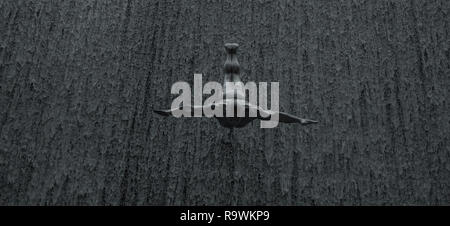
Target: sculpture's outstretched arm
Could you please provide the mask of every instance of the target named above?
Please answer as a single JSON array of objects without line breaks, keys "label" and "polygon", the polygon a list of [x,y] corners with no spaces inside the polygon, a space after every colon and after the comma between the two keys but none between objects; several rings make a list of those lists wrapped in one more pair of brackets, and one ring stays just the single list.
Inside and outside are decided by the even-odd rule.
[{"label": "sculpture's outstretched arm", "polygon": [[184,108],[180,107],[178,108],[162,110],[158,109],[154,109],[153,111],[158,114],[164,116],[172,116],[172,113],[175,111],[183,111],[184,114],[186,114],[188,113],[187,109],[190,109],[190,114],[193,115],[194,111],[197,109],[203,109],[203,106],[185,106]]},{"label": "sculpture's outstretched arm", "polygon": [[301,118],[287,113],[282,112],[278,112],[279,116],[279,122],[286,123],[299,123],[303,125],[314,124],[319,122],[315,120]]},{"label": "sculpture's outstretched arm", "polygon": [[272,115],[278,113],[279,117],[278,118],[279,122],[284,123],[298,123],[303,125],[314,124],[319,122],[315,120],[301,118],[284,112],[278,112],[266,110],[256,106],[251,105],[248,107],[253,108],[257,108],[258,114],[258,118],[261,120],[270,120]]}]

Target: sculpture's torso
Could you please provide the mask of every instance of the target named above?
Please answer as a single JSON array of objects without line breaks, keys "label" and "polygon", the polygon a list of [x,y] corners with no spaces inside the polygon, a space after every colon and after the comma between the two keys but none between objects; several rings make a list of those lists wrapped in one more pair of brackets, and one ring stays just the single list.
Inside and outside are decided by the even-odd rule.
[{"label": "sculpture's torso", "polygon": [[[223,109],[223,113],[222,117],[216,117],[221,125],[228,128],[240,128],[245,126],[249,123],[255,119],[255,117],[250,117],[248,107],[247,109],[248,104],[244,99],[238,98],[229,99],[224,98],[223,105],[222,104]],[[227,106],[234,106],[234,115],[227,115]],[[244,112],[244,116],[239,117],[238,113],[240,109]]]}]

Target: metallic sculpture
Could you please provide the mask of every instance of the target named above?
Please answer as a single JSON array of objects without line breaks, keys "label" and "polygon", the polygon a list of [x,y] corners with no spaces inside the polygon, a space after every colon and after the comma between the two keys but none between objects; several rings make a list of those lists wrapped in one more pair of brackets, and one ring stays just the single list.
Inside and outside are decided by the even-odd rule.
[{"label": "metallic sculpture", "polygon": [[[214,116],[219,122],[221,126],[228,128],[240,128],[245,126],[249,123],[256,119],[265,120],[270,120],[274,114],[278,114],[278,121],[284,123],[298,123],[304,125],[318,123],[317,121],[308,119],[301,118],[282,112],[277,112],[263,109],[256,105],[252,104],[245,100],[245,93],[238,89],[234,90],[226,89],[227,90],[223,95],[223,100],[219,101],[207,106],[192,106],[188,107],[190,112],[208,107],[214,108],[221,105],[224,112],[223,117]],[[227,81],[236,83],[241,82],[240,75],[240,66],[236,56],[237,50],[239,45],[235,43],[226,43],[225,47],[227,54],[227,58],[224,67],[224,83],[226,88]],[[155,113],[165,116],[170,116],[175,111],[182,111],[187,109],[180,107],[175,109],[161,110],[154,110]],[[225,110],[230,105],[234,105],[235,112],[233,117],[226,117]],[[245,109],[245,117],[237,117],[237,108]],[[251,110],[256,111],[258,116],[252,118],[249,113]],[[230,90],[234,94],[229,95]],[[233,95],[233,98],[228,97]]]}]

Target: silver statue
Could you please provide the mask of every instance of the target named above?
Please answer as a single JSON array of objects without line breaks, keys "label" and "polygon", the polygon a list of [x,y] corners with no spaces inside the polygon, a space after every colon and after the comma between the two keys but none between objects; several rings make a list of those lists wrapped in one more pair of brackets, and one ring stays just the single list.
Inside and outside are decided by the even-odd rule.
[{"label": "silver statue", "polygon": [[[221,126],[228,128],[240,128],[245,126],[249,123],[256,119],[265,120],[269,120],[273,114],[279,114],[279,122],[286,123],[298,123],[304,125],[318,123],[318,121],[296,117],[290,114],[282,112],[276,112],[263,109],[258,106],[252,104],[245,100],[245,95],[234,90],[234,95],[227,95],[226,91],[223,95],[223,100],[208,106],[190,106],[190,112],[193,112],[197,109],[203,109],[203,107],[215,107],[221,105],[224,112],[223,117],[214,116],[219,122]],[[224,85],[227,82],[241,82],[240,75],[240,66],[237,60],[236,54],[239,45],[235,43],[228,43],[224,45],[228,55],[224,67]],[[154,110],[155,113],[165,116],[171,116],[173,111],[182,111],[186,109],[180,107],[175,109],[161,110]],[[226,106],[232,104],[235,106],[235,115],[232,117],[226,117],[225,110]],[[245,117],[237,117],[237,108],[245,108]],[[250,117],[249,115],[250,110],[254,110],[258,113],[256,117]],[[228,96],[233,96],[232,100]]]}]

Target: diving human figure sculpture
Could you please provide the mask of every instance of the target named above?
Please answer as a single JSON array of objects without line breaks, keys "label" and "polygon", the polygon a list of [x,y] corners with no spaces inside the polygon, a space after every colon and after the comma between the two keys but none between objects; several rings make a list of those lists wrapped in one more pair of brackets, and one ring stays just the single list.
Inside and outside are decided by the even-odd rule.
[{"label": "diving human figure sculpture", "polygon": [[[176,111],[182,111],[194,112],[205,108],[209,108],[213,109],[219,107],[223,108],[224,114],[221,116],[213,115],[219,122],[221,126],[228,128],[240,128],[245,126],[256,119],[265,120],[265,121],[270,120],[274,117],[278,117],[278,122],[285,123],[297,123],[304,125],[318,123],[317,121],[309,119],[300,118],[284,112],[274,111],[264,109],[259,106],[246,101],[245,96],[245,89],[237,88],[239,85],[232,87],[234,88],[227,89],[227,85],[231,83],[234,84],[242,84],[240,77],[240,66],[237,60],[236,54],[239,45],[235,43],[225,43],[225,49],[227,53],[227,58],[224,67],[224,83],[225,91],[223,94],[223,98],[221,101],[215,102],[209,105],[197,105],[187,106],[164,110],[154,110],[155,113],[165,116],[171,116]],[[230,117],[230,116],[226,114],[226,109],[231,108],[234,106],[234,115]],[[238,109],[242,110],[246,114],[238,116]],[[256,112],[256,114],[251,114],[251,112]]]}]

